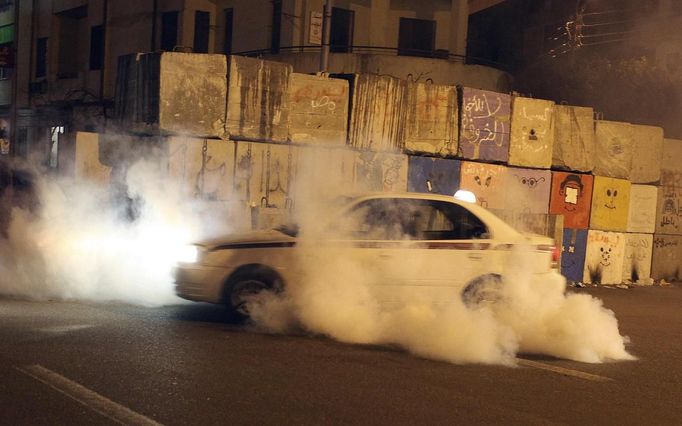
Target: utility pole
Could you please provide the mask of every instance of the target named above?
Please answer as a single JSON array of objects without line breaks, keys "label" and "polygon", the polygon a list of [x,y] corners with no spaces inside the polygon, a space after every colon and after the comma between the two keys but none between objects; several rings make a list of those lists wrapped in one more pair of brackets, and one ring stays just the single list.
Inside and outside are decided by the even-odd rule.
[{"label": "utility pole", "polygon": [[323,22],[322,31],[322,40],[320,56],[320,63],[319,72],[326,72],[328,68],[328,64],[330,45],[331,24],[332,10],[332,4],[333,0],[326,0],[324,10]]}]

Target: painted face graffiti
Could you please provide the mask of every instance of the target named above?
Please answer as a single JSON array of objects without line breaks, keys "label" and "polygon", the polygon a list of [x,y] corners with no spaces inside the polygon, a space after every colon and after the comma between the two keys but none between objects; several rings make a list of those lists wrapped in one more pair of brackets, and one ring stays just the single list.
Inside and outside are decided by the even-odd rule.
[{"label": "painted face graffiti", "polygon": [[575,174],[568,174],[560,185],[560,193],[564,198],[564,209],[567,211],[576,211],[579,198],[582,196],[584,188],[581,177]]},{"label": "painted face graffiti", "polygon": [[612,249],[610,248],[600,247],[601,257],[600,261],[599,263],[603,266],[607,267],[610,266],[610,261],[611,253]]},{"label": "painted face graffiti", "polygon": [[618,191],[615,189],[606,189],[606,194],[608,198],[608,201],[603,205],[608,209],[612,210],[616,209],[615,201],[618,194]]},{"label": "painted face graffiti", "polygon": [[519,183],[531,189],[533,189],[537,187],[540,183],[545,181],[544,177],[535,178],[537,177],[527,177],[515,175],[515,176],[518,180]]}]

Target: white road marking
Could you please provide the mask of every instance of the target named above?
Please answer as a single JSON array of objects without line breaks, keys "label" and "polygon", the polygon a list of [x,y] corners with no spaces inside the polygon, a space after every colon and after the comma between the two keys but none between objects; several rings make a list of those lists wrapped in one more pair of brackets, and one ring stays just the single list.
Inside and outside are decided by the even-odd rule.
[{"label": "white road marking", "polygon": [[49,386],[59,392],[105,417],[117,423],[124,425],[152,425],[159,426],[159,423],[103,396],[63,376],[40,365],[32,365],[24,367],[16,367],[16,369],[29,376]]},{"label": "white road marking", "polygon": [[54,326],[37,329],[42,332],[60,334],[84,329],[94,327],[94,325],[84,324],[79,325],[72,325]]},{"label": "white road marking", "polygon": [[546,370],[549,371],[564,375],[571,376],[593,381],[602,382],[610,382],[615,381],[608,377],[588,373],[580,371],[551,365],[535,361],[517,358],[518,364],[523,366]]}]

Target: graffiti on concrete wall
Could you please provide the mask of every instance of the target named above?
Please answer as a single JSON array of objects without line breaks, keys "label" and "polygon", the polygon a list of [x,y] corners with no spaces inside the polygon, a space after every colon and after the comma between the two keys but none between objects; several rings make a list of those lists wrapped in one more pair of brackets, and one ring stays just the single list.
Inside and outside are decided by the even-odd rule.
[{"label": "graffiti on concrete wall", "polygon": [[587,241],[586,257],[583,278],[584,282],[598,284],[619,284],[622,280],[622,274],[625,250],[625,243],[624,234],[620,233],[589,230]]},{"label": "graffiti on concrete wall", "polygon": [[407,183],[408,163],[406,155],[398,154],[380,153],[368,151],[357,152],[354,158],[353,173],[353,180],[358,190],[373,191],[405,191],[407,188]]},{"label": "graffiti on concrete wall", "polygon": [[504,209],[506,196],[505,189],[506,174],[508,169],[506,167],[499,165],[470,162],[461,162],[461,174],[460,185],[461,189],[467,190],[473,192],[476,196],[478,204],[484,207],[494,209]]},{"label": "graffiti on concrete wall", "polygon": [[459,187],[460,173],[460,162],[456,160],[414,156],[410,156],[409,160],[408,181],[408,191],[415,192],[427,192],[448,195],[453,195]]},{"label": "graffiti on concrete wall", "polygon": [[653,234],[641,234],[633,233],[631,234],[625,234],[625,251],[623,269],[623,281],[628,280],[632,282],[640,282],[650,278],[653,246]]},{"label": "graffiti on concrete wall", "polygon": [[168,154],[168,163],[170,176],[180,180],[190,194],[194,197],[209,200],[228,200],[232,192],[232,171],[234,144],[230,142],[217,140],[174,137],[169,139]]},{"label": "graffiti on concrete wall", "polygon": [[610,178],[599,176],[594,177],[594,186],[592,198],[590,228],[596,229],[618,231],[625,231],[627,227],[627,221],[630,202],[630,192],[631,184],[628,180]]},{"label": "graffiti on concrete wall", "polygon": [[507,209],[525,213],[540,214],[547,214],[549,205],[551,173],[549,170],[541,170],[514,168],[509,168],[507,172],[507,184],[505,189],[506,199],[505,205]]},{"label": "graffiti on concrete wall", "polygon": [[656,211],[658,191],[656,187],[648,185],[636,185],[632,184],[630,192],[630,206],[628,212],[628,219],[627,232],[654,233],[656,225]]},{"label": "graffiti on concrete wall", "polygon": [[583,229],[571,229],[565,228],[563,235],[561,259],[561,272],[569,281],[579,282],[583,280],[583,274],[586,251],[587,237],[587,230]]},{"label": "graffiti on concrete wall", "polygon": [[468,159],[478,159],[494,161],[507,161],[509,152],[510,110],[511,99],[509,95],[486,91],[464,88],[462,94],[461,128],[459,150],[459,155]]},{"label": "graffiti on concrete wall", "polygon": [[564,226],[568,228],[585,229],[589,226],[591,202],[592,202],[593,180],[593,176],[574,173],[562,172],[552,172],[552,187],[550,201],[550,213],[555,214],[560,214],[564,216]]}]

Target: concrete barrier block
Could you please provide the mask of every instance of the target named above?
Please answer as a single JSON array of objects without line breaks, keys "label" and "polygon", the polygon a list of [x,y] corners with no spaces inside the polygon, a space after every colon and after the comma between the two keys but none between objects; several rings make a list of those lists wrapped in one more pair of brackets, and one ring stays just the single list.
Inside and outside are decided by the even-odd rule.
[{"label": "concrete barrier block", "polygon": [[595,145],[594,112],[592,108],[562,105],[555,105],[555,135],[552,159],[552,166],[556,168],[582,172],[589,172],[594,169]]},{"label": "concrete barrier block", "polygon": [[682,186],[677,186],[672,185],[668,186],[658,186],[655,233],[659,234],[682,235]]},{"label": "concrete barrier block", "polygon": [[630,205],[628,211],[627,231],[637,233],[649,233],[653,234],[656,228],[658,187],[647,185],[640,185],[632,184],[630,192]]},{"label": "concrete barrier block", "polygon": [[564,216],[564,224],[567,228],[580,229],[588,229],[591,210],[594,177],[590,175],[567,172],[552,172],[552,187],[550,197],[550,205],[549,209],[550,213]]},{"label": "concrete barrier block", "polygon": [[407,111],[405,128],[405,152],[419,154],[426,154],[444,157],[451,157],[457,155],[458,137],[458,103],[457,88],[454,86],[438,85],[422,83],[409,83],[407,94]]},{"label": "concrete barrier block", "polygon": [[506,184],[503,190],[506,198],[505,205],[506,209],[524,213],[539,214],[547,214],[549,210],[549,206],[551,183],[551,172],[548,170],[542,170],[511,167],[507,169],[506,178]]},{"label": "concrete barrier block", "polygon": [[428,157],[413,156],[409,156],[408,171],[408,191],[413,192],[417,192],[434,193],[446,195],[452,195],[460,188],[460,181],[461,165],[459,160]]},{"label": "concrete barrier block", "polygon": [[76,180],[82,180],[103,185],[108,185],[110,181],[112,168],[104,164],[100,160],[100,135],[96,133],[84,132],[76,132],[75,143],[74,176]]},{"label": "concrete barrier block", "polygon": [[629,233],[625,235],[625,252],[623,268],[623,281],[629,281],[635,283],[644,283],[648,281],[651,276],[651,271],[653,247],[653,234],[633,233]]},{"label": "concrete barrier block", "polygon": [[582,282],[585,262],[588,230],[584,229],[574,229],[564,228],[563,235],[561,257],[561,273],[569,280],[575,282]]},{"label": "concrete barrier block", "polygon": [[404,134],[406,114],[407,82],[400,79],[385,75],[363,74],[345,75],[351,82],[351,105],[350,122],[348,132],[348,143],[351,147],[361,150],[370,150],[378,152],[402,152],[404,145]]},{"label": "concrete barrier block", "polygon": [[464,87],[462,91],[462,103],[459,144],[459,156],[466,159],[499,162],[507,162],[509,157],[509,150],[511,99],[510,95],[488,91],[469,88]]},{"label": "concrete barrier block", "polygon": [[665,279],[669,282],[682,280],[682,236],[676,235],[672,235],[654,234],[651,277],[657,280]]},{"label": "concrete barrier block", "polygon": [[265,208],[289,208],[293,201],[292,190],[297,160],[297,147],[290,145],[248,142],[237,142],[235,173],[235,181],[234,185],[236,198],[249,206]]},{"label": "concrete barrier block", "polygon": [[228,134],[232,137],[238,137],[265,141],[284,142],[288,140],[289,128],[289,77],[292,72],[292,66],[284,63],[231,55],[229,59],[229,86],[227,94],[227,115],[225,127]]},{"label": "concrete barrier block", "polygon": [[349,84],[346,80],[296,73],[291,73],[289,85],[289,99],[290,103],[289,124],[289,130],[290,138],[293,142],[317,145],[346,145],[349,99]]},{"label": "concrete barrier block", "polygon": [[616,231],[626,232],[630,201],[630,194],[631,184],[628,180],[596,176],[594,179],[594,183],[590,216],[590,229]]},{"label": "concrete barrier block", "polygon": [[169,176],[181,184],[185,193],[197,198],[208,200],[228,201],[232,199],[234,160],[234,142],[228,141],[174,136],[167,138],[166,143],[167,156]]},{"label": "concrete barrier block", "polygon": [[506,208],[505,203],[507,198],[506,193],[507,167],[500,165],[463,161],[461,164],[461,169],[460,188],[472,192],[476,195],[478,204],[489,209],[497,209],[501,210]]},{"label": "concrete barrier block", "polygon": [[661,166],[663,147],[664,134],[662,128],[653,126],[633,125],[633,144],[632,167],[630,177],[631,182],[636,183],[653,183],[660,180]]},{"label": "concrete barrier block", "polygon": [[600,120],[596,122],[596,142],[594,174],[600,176],[625,179],[629,179],[631,173],[633,153],[633,125],[626,123]]},{"label": "concrete barrier block", "polygon": [[590,230],[588,232],[585,264],[583,274],[583,280],[586,283],[599,284],[618,284],[622,282],[623,267],[625,256],[625,234],[621,233]]},{"label": "concrete barrier block", "polygon": [[552,156],[554,141],[554,102],[545,100],[527,98],[515,96],[512,101],[511,125],[509,155],[509,164],[523,167],[550,168],[552,163]]}]

